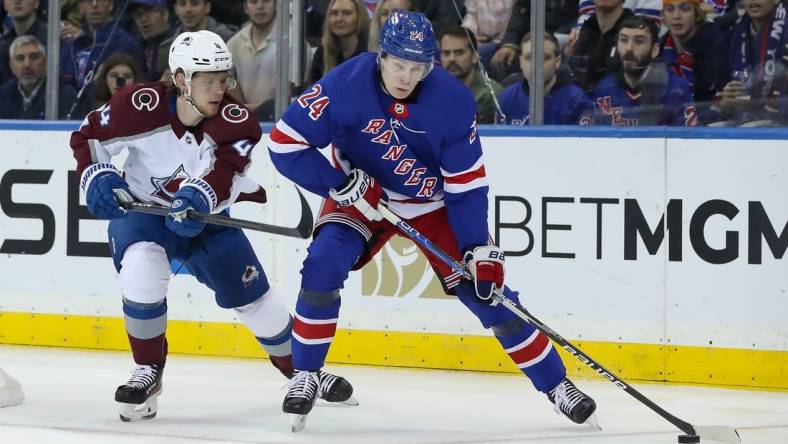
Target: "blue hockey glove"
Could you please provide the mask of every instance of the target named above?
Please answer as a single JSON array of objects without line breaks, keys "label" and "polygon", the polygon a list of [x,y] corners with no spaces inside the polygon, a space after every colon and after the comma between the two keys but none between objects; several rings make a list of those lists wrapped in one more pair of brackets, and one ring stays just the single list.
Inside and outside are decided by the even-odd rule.
[{"label": "blue hockey glove", "polygon": [[503,250],[493,245],[476,246],[473,250],[466,251],[464,255],[464,260],[468,270],[474,278],[474,285],[477,297],[483,301],[492,303],[494,299],[492,297],[493,293],[503,289],[505,269],[504,268],[505,259]]},{"label": "blue hockey glove", "polygon": [[91,180],[86,193],[86,199],[88,208],[91,214],[100,219],[110,219],[121,218],[126,215],[126,210],[122,208],[115,194],[122,196],[129,201],[133,200],[128,184],[117,171],[105,171],[98,174]]},{"label": "blue hockey glove", "polygon": [[209,205],[205,198],[199,190],[191,186],[187,186],[182,188],[175,194],[165,223],[168,229],[180,236],[189,237],[197,236],[204,228],[207,223],[188,217],[188,212],[192,210],[199,213],[205,213],[209,212]]}]

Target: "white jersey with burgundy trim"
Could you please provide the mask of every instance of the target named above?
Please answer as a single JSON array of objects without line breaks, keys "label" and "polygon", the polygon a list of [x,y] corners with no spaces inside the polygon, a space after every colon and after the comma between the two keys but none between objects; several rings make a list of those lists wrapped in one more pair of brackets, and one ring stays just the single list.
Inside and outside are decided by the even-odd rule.
[{"label": "white jersey with burgundy trim", "polygon": [[169,206],[173,196],[181,186],[192,186],[201,191],[208,201],[211,212],[220,212],[237,200],[265,201],[265,193],[258,184],[243,176],[249,165],[252,150],[261,138],[261,130],[258,122],[243,105],[237,103],[226,94],[215,117],[204,119],[197,127],[187,128],[179,120],[175,111],[175,93],[167,91],[165,83],[155,82],[150,84],[128,86],[115,94],[109,103],[88,114],[78,130],[72,134],[70,144],[78,164],[77,170],[84,192],[93,176],[111,167],[111,159],[126,149],[128,153],[123,168],[124,177],[135,197],[139,200]]}]

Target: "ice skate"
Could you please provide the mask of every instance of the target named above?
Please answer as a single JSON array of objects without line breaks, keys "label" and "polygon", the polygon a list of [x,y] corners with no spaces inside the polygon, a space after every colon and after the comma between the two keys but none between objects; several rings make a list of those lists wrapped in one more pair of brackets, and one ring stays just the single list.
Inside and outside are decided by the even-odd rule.
[{"label": "ice skate", "polygon": [[319,373],[319,380],[320,384],[318,396],[325,401],[333,403],[342,403],[347,405],[356,406],[360,403],[352,396],[353,392],[353,387],[345,378],[331,374],[321,370]]},{"label": "ice skate", "polygon": [[131,377],[127,383],[118,387],[115,393],[115,401],[120,404],[120,411],[119,416],[122,421],[127,422],[145,420],[154,418],[157,413],[157,397],[162,393],[162,384],[163,366],[157,365],[139,365],[134,368]]},{"label": "ice skate", "polygon": [[547,393],[547,397],[553,405],[556,412],[564,415],[577,424],[581,424],[586,423],[600,429],[595,413],[596,405],[593,399],[578,389],[568,378],[564,378],[554,389]]},{"label": "ice skate", "polygon": [[0,408],[14,406],[22,403],[24,399],[24,393],[22,387],[18,381],[14,378],[0,369]]},{"label": "ice skate", "polygon": [[296,370],[295,374],[288,384],[288,390],[282,405],[283,412],[289,414],[291,429],[292,432],[297,432],[301,430],[305,427],[307,416],[316,402],[320,386],[320,379],[319,372],[315,372]]}]

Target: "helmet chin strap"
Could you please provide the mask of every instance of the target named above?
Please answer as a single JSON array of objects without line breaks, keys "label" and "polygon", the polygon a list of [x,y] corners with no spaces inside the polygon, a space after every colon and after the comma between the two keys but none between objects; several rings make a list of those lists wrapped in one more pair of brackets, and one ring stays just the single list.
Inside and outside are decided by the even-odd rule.
[{"label": "helmet chin strap", "polygon": [[[207,118],[207,116],[202,113],[197,107],[192,98],[191,91],[191,75],[187,76],[184,72],[184,82],[187,90],[183,92],[183,97],[192,108],[199,116],[203,118]],[[177,85],[176,78],[175,80],[176,75],[172,73],[172,81]]]},{"label": "helmet chin strap", "polygon": [[197,107],[192,98],[191,91],[191,79],[185,79],[186,88],[186,92],[184,94],[184,99],[188,102],[195,112],[197,112],[200,117],[205,118],[208,117],[202,113]]}]

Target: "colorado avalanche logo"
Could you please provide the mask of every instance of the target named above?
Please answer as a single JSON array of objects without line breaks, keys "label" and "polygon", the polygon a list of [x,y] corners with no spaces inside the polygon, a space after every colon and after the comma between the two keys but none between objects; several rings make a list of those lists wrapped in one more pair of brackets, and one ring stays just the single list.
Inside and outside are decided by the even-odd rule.
[{"label": "colorado avalanche logo", "polygon": [[248,288],[251,284],[253,280],[259,278],[260,274],[255,265],[248,265],[245,270],[242,276],[242,282],[245,288]]},{"label": "colorado avalanche logo", "polygon": [[249,114],[248,110],[244,107],[240,106],[236,104],[227,104],[221,111],[222,118],[231,123],[239,123],[243,122],[249,118]]},{"label": "colorado avalanche logo", "polygon": [[160,100],[158,92],[151,88],[146,87],[138,90],[133,93],[131,100],[133,107],[140,111],[153,111],[158,105]]},{"label": "colorado avalanche logo", "polygon": [[182,164],[169,176],[165,177],[151,177],[151,184],[155,189],[151,194],[165,201],[170,201],[178,190],[182,181],[189,178]]}]

